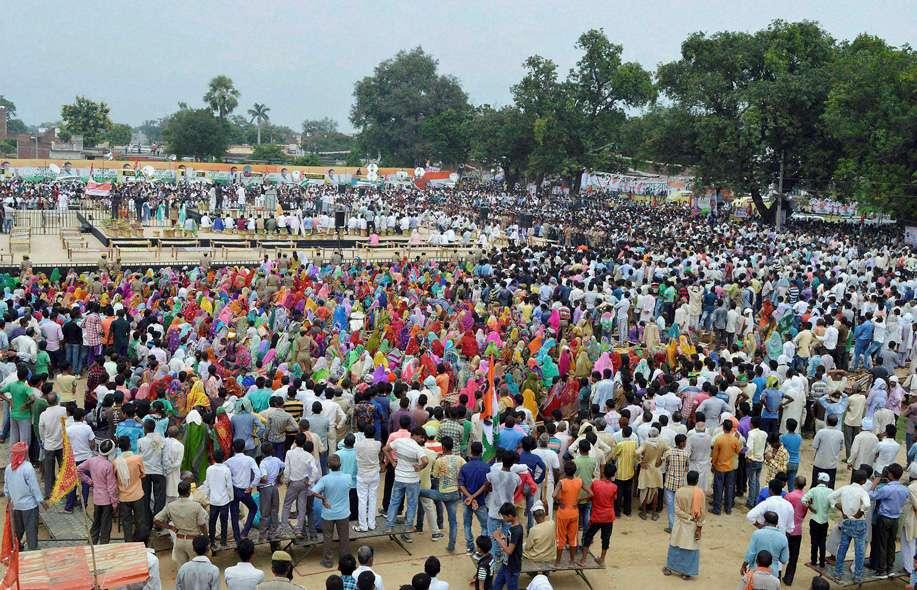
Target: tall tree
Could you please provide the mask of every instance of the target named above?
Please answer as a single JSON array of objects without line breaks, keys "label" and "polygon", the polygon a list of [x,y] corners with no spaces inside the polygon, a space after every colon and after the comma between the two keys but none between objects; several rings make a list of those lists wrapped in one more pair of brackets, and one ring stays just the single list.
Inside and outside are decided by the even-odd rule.
[{"label": "tall tree", "polygon": [[6,116],[8,121],[15,118],[16,111],[16,107],[14,103],[3,95],[0,95],[0,107],[6,107]]},{"label": "tall tree", "polygon": [[616,142],[626,118],[625,109],[642,107],[655,98],[655,91],[650,74],[637,63],[622,61],[622,46],[610,42],[603,30],[594,29],[581,34],[575,47],[582,51],[582,56],[563,81],[559,79],[556,66],[552,61],[539,56],[533,56],[526,61],[526,76],[512,88],[516,104],[531,118],[536,146],[530,158],[529,170],[538,180],[547,174],[559,174],[569,179],[573,192],[578,192],[582,172],[591,169],[616,170],[626,166],[618,154]]},{"label": "tall tree", "polygon": [[840,154],[834,174],[835,185],[840,195],[855,198],[868,206],[888,211],[905,220],[917,219],[917,89],[917,54],[909,47],[896,48],[875,37],[863,35],[841,46],[831,72],[831,85],[822,119],[827,131],[839,144]]},{"label": "tall tree", "polygon": [[782,172],[784,193],[807,179],[822,183],[831,167],[832,154],[819,121],[829,86],[828,67],[832,61],[835,44],[832,38],[815,23],[774,21],[767,29],[754,34],[723,32],[708,36],[697,32],[682,43],[682,59],[659,67],[657,74],[660,87],[678,112],[675,116],[690,129],[689,133],[669,127],[683,136],[693,137],[693,144],[685,154],[703,184],[731,187],[735,191],[749,193],[762,218],[774,220],[774,205],[767,206],[764,198],[769,189],[777,184]]},{"label": "tall tree", "polygon": [[425,118],[421,125],[421,137],[424,143],[424,149],[433,160],[442,162],[445,166],[454,166],[464,163],[469,155],[472,114],[471,110],[456,110],[451,108],[429,117]]},{"label": "tall tree", "polygon": [[110,109],[106,103],[100,101],[96,102],[81,96],[77,96],[73,104],[62,105],[61,114],[63,125],[63,131],[66,136],[81,135],[85,146],[95,146],[98,142],[103,140],[105,133],[111,129]]},{"label": "tall tree", "polygon": [[477,108],[470,124],[470,155],[472,160],[487,168],[499,168],[503,170],[506,187],[511,190],[522,178],[526,171],[534,142],[533,131],[530,121],[519,108],[512,106],[495,109],[487,104]]},{"label": "tall tree", "polygon": [[220,157],[224,154],[229,142],[227,124],[219,119],[208,109],[181,109],[169,117],[165,124],[163,131],[163,136],[167,144],[169,151],[179,157],[191,156],[201,160]]},{"label": "tall tree", "polygon": [[130,143],[132,135],[132,129],[129,125],[121,123],[114,123],[104,136],[104,140],[108,142],[112,147],[117,146],[123,146]]},{"label": "tall tree", "polygon": [[270,108],[261,103],[254,103],[252,108],[248,109],[248,113],[250,117],[250,121],[256,125],[257,129],[257,144],[261,144],[261,131],[262,125],[268,122]]},{"label": "tall tree", "polygon": [[301,144],[304,151],[313,153],[334,151],[339,152],[349,151],[353,146],[353,137],[339,131],[337,122],[330,118],[326,117],[321,119],[307,120],[302,122]]},{"label": "tall tree", "polygon": [[221,119],[225,119],[238,105],[239,92],[234,86],[232,79],[224,75],[218,75],[209,82],[207,93],[204,95],[203,100],[209,107]]},{"label": "tall tree", "polygon": [[437,70],[438,61],[418,47],[409,51],[403,51],[377,65],[373,75],[356,82],[354,90],[354,104],[349,118],[360,131],[359,139],[364,152],[371,154],[380,154],[385,162],[400,165],[422,164],[428,154],[424,148],[421,135],[421,126],[424,120],[450,109],[463,112],[469,109],[467,97],[456,78],[439,74]]}]

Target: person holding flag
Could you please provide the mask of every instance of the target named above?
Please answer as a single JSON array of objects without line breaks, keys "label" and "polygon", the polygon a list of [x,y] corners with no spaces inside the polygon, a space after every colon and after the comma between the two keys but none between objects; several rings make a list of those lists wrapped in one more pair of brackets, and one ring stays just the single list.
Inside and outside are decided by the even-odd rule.
[{"label": "person holding flag", "polygon": [[11,450],[10,463],[5,469],[3,491],[12,507],[12,518],[17,547],[21,544],[22,538],[25,533],[27,550],[34,550],[38,548],[38,534],[39,506],[46,509],[48,505],[45,500],[34,469],[30,462],[26,460],[28,455],[28,445],[21,441],[14,444]]}]

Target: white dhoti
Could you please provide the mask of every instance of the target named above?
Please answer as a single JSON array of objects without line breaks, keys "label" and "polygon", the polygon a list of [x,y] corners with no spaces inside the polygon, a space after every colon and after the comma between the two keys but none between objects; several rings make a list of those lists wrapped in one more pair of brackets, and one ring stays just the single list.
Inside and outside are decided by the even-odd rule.
[{"label": "white dhoti", "polygon": [[691,471],[695,471],[699,474],[698,482],[698,486],[706,492],[708,489],[708,483],[711,470],[711,461],[709,460],[696,462],[694,461],[689,461],[688,468]]}]

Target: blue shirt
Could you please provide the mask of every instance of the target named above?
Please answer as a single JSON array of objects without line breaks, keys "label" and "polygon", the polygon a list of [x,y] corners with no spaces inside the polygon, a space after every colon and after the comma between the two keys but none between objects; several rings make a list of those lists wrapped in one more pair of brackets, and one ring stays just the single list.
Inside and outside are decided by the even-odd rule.
[{"label": "blue shirt", "polygon": [[259,422],[251,412],[237,412],[231,418],[231,423],[233,430],[233,439],[241,439],[245,441],[245,450],[251,450],[255,449],[255,441],[254,437],[257,432]]},{"label": "blue shirt", "polygon": [[528,468],[536,484],[540,484],[544,480],[546,469],[544,462],[539,456],[533,453],[523,451],[520,455],[519,459],[520,463],[525,464]]},{"label": "blue shirt", "polygon": [[312,489],[313,493],[321,494],[326,498],[331,507],[322,509],[322,520],[335,520],[348,519],[350,514],[349,490],[352,486],[352,477],[340,471],[330,471],[327,475],[323,476]]},{"label": "blue shirt", "polygon": [[878,514],[883,517],[895,519],[900,517],[905,504],[909,499],[909,490],[898,481],[892,481],[870,492],[869,495],[871,500],[878,503]]},{"label": "blue shirt", "polygon": [[798,465],[800,461],[800,455],[799,455],[802,439],[800,435],[794,432],[795,433],[786,433],[780,436],[780,441],[781,443],[787,451],[789,456],[788,463]]},{"label": "blue shirt", "polygon": [[116,439],[122,436],[126,436],[130,439],[131,451],[134,453],[138,453],[138,446],[137,442],[144,434],[141,424],[134,419],[129,418],[118,423],[114,435]]},{"label": "blue shirt", "polygon": [[351,476],[352,478],[352,486],[356,484],[357,465],[355,453],[355,449],[343,447],[337,450],[336,453],[339,457],[341,461],[341,466],[340,471]]},{"label": "blue shirt", "polygon": [[779,419],[779,409],[783,394],[778,389],[772,388],[767,388],[762,393],[762,408],[761,415],[762,419]]},{"label": "blue shirt", "polygon": [[752,403],[755,404],[759,403],[762,394],[765,388],[766,381],[764,377],[757,377],[751,380],[756,387],[755,393],[753,394]]},{"label": "blue shirt", "polygon": [[[460,469],[458,479],[458,485],[465,488],[471,495],[476,492],[487,482],[486,477],[491,467],[479,458],[470,458],[466,464]],[[476,498],[479,505],[483,506],[487,495],[486,491]]]},{"label": "blue shirt", "polygon": [[786,534],[775,527],[768,526],[758,530],[753,533],[747,550],[745,556],[745,561],[751,568],[756,567],[756,560],[757,556],[761,551],[766,550],[772,555],[773,559],[771,568],[774,575],[779,577],[781,563],[788,563],[789,559],[789,555],[788,542]]},{"label": "blue shirt", "polygon": [[505,426],[499,431],[498,446],[502,449],[516,452],[522,439],[525,435],[514,427],[515,428],[506,428]]},{"label": "blue shirt", "polygon": [[33,467],[26,459],[15,471],[8,465],[5,469],[4,493],[12,502],[13,509],[22,511],[34,509],[44,498]]}]

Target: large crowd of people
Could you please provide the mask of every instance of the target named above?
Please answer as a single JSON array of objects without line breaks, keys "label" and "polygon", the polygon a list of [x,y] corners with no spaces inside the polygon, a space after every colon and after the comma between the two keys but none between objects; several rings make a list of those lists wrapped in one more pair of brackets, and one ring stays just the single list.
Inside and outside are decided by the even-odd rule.
[{"label": "large crowd of people", "polygon": [[[39,510],[51,491],[67,433],[83,486],[68,497],[64,510],[92,510],[92,542],[108,543],[115,513],[127,540],[146,542],[166,530],[178,570],[176,588],[217,588],[222,576],[206,555],[234,540],[241,563],[221,573],[230,588],[294,588],[290,554],[272,553],[273,582],[250,564],[255,542],[291,538],[307,544],[321,538],[323,566],[341,570],[326,583],[328,590],[382,588],[368,546],[351,553],[349,534],[381,529],[409,542],[419,533],[475,556],[474,587],[517,589],[524,560],[568,565],[613,561],[612,535],[615,519],[636,517],[671,534],[663,574],[688,578],[699,575],[705,522],[731,510],[742,496],[754,529],[741,570],[743,588],[767,589],[794,582],[807,515],[812,564],[832,576],[848,575],[845,555],[853,544],[852,576],[890,575],[899,545],[904,569],[912,573],[917,527],[917,346],[914,335],[917,258],[895,226],[866,228],[790,222],[779,234],[767,225],[697,214],[681,204],[636,204],[623,195],[595,195],[572,204],[562,195],[516,197],[481,186],[453,190],[396,189],[339,195],[303,189],[296,207],[345,204],[377,231],[429,226],[481,245],[474,259],[448,263],[416,260],[332,265],[284,257],[252,267],[212,267],[50,272],[8,277],[0,307],[0,385],[6,408],[1,440],[12,443],[3,491],[12,503],[16,535],[35,550]],[[434,557],[406,586],[415,590],[445,590]],[[812,437],[812,474],[800,471],[802,439]],[[532,212],[531,223],[514,225],[519,207]],[[547,242],[536,246],[525,240],[528,227]],[[517,234],[496,248],[486,236]],[[549,588],[548,578],[538,575],[529,588]],[[215,200],[197,209],[224,215]],[[266,206],[290,213],[291,199]]]}]

